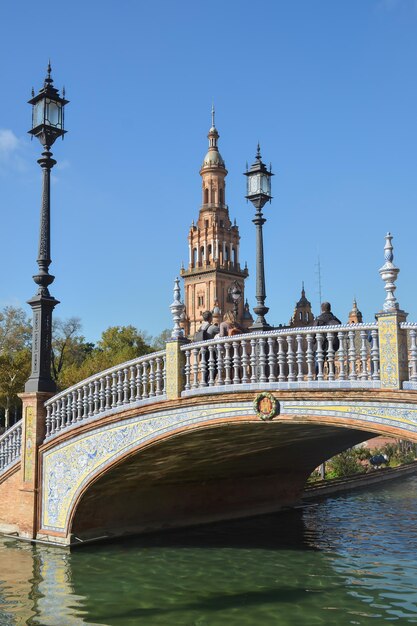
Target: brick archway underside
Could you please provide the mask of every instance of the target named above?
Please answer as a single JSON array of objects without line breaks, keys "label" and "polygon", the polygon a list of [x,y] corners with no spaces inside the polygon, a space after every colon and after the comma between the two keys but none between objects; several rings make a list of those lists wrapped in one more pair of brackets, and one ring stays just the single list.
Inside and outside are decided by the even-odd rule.
[{"label": "brick archway underside", "polygon": [[206,427],[184,432],[134,453],[111,467],[87,487],[76,504],[71,519],[71,534],[81,538],[104,535],[118,535],[254,514],[278,509],[295,503],[299,499],[309,473],[323,461],[344,449],[374,436],[375,432],[314,423],[274,422],[266,424],[245,422]]}]

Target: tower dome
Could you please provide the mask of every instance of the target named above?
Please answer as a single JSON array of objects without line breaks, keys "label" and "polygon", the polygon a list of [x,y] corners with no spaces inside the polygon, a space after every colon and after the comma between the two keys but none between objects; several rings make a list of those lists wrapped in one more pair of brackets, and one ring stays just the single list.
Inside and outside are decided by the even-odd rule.
[{"label": "tower dome", "polygon": [[206,168],[218,167],[225,168],[225,164],[223,159],[218,149],[217,143],[219,138],[219,134],[215,126],[215,115],[214,104],[212,107],[212,122],[211,127],[208,134],[209,144],[208,151],[203,159],[202,170]]}]

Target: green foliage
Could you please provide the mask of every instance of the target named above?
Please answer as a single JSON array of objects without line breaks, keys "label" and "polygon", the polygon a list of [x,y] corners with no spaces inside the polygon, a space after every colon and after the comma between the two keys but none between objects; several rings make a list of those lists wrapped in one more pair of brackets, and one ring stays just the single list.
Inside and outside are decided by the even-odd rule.
[{"label": "green foliage", "polygon": [[358,459],[358,455],[354,449],[348,449],[333,457],[328,463],[328,471],[326,475],[329,478],[340,478],[363,473],[365,472],[365,468],[361,464]]},{"label": "green foliage", "polygon": [[21,404],[17,394],[24,390],[24,384],[30,373],[31,355],[30,351],[31,325],[24,311],[18,307],[6,306],[0,313],[0,405],[4,413],[4,423],[7,428],[10,424],[10,417],[12,413],[16,419],[20,416]]},{"label": "green foliage", "polygon": [[[118,326],[110,327],[103,332],[96,346],[89,349],[80,363],[75,360],[67,365],[60,373],[60,387],[63,389],[76,383],[96,373],[104,370],[118,364],[152,352],[153,348],[145,342],[141,332],[137,330],[134,326]],[[92,344],[84,344],[84,347]]]},{"label": "green foliage", "polygon": [[[163,330],[159,336],[152,337],[144,331],[140,331],[133,326],[112,326],[105,330],[96,345],[87,341],[81,333],[81,322],[79,318],[73,317],[66,320],[54,319],[52,333],[52,375],[59,389],[64,389],[92,375],[118,364],[163,348],[170,335],[170,330]],[[8,306],[0,310],[0,419],[3,415],[6,426],[10,425],[10,416],[20,418],[21,404],[17,394],[24,390],[24,385],[30,374],[31,366],[31,348],[32,328],[29,320],[22,308]]]}]

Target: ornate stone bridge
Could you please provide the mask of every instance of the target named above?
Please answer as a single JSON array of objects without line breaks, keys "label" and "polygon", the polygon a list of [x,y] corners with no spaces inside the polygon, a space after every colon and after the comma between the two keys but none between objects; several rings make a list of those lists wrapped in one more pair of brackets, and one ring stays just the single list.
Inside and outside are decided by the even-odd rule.
[{"label": "ornate stone bridge", "polygon": [[[296,503],[311,471],[330,456],[380,433],[417,441],[417,324],[409,323],[395,300],[393,279],[384,278],[388,289],[383,311],[369,324],[271,330],[191,344],[182,337],[178,325],[179,290],[172,307],[176,324],[165,350],[130,361],[100,373],[56,395],[36,392],[22,394],[23,418],[0,438],[0,525],[1,531],[63,544],[76,543],[91,538],[151,530],[264,512]],[[393,267],[391,255],[380,272],[387,275]]]}]

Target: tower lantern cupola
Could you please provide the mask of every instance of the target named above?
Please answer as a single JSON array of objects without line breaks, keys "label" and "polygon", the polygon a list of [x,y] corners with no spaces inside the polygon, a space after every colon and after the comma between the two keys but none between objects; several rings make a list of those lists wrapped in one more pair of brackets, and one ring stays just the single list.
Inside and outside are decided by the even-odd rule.
[{"label": "tower lantern cupola", "polygon": [[241,269],[239,255],[240,236],[238,226],[232,225],[226,200],[226,177],[228,173],[218,147],[219,134],[215,124],[214,105],[211,112],[211,126],[208,133],[208,150],[204,158],[200,171],[202,182],[202,202],[197,223],[191,226],[188,237],[189,249],[189,264],[187,269],[181,269],[181,275],[184,279],[184,285],[187,325],[187,334],[192,337],[201,323],[201,315],[203,311],[216,309],[216,316],[220,310],[224,315],[228,310],[233,311],[233,303],[228,289],[237,281],[242,295],[238,305],[238,321],[243,327],[247,326],[244,320],[244,282],[248,274],[247,268]]}]

